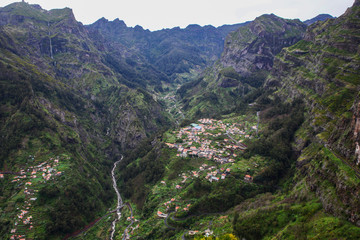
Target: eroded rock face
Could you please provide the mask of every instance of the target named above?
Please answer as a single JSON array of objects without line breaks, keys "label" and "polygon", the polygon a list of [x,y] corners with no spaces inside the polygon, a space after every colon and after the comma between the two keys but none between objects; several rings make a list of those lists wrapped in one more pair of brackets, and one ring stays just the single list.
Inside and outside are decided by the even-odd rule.
[{"label": "eroded rock face", "polygon": [[233,67],[238,73],[246,75],[257,70],[271,70],[273,66],[273,60],[276,54],[280,52],[282,48],[293,45],[293,44],[302,39],[302,38],[307,26],[298,20],[290,20],[282,19],[272,14],[270,15],[264,15],[257,18],[247,26],[240,27],[238,30],[228,35],[225,42],[225,48],[221,58],[221,61],[224,67]]},{"label": "eroded rock face", "polygon": [[355,150],[354,152],[356,165],[360,165],[360,148],[359,144],[360,140],[360,103],[358,100],[353,106],[353,112],[354,112],[351,126],[353,127],[353,135],[355,143]]}]

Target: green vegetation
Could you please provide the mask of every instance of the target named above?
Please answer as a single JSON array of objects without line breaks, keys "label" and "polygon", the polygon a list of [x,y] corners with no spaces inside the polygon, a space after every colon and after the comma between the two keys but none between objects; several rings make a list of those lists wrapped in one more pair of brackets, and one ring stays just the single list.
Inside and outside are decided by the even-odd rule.
[{"label": "green vegetation", "polygon": [[323,213],[321,203],[315,201],[311,201],[304,203],[288,202],[284,201],[283,203],[274,203],[269,206],[251,210],[241,216],[237,212],[234,218],[233,224],[235,233],[240,239],[244,237],[247,239],[271,239],[276,236],[279,239],[327,239],[331,238],[346,239],[357,239],[360,234],[360,229],[343,220],[333,217]]},{"label": "green vegetation", "polygon": [[[0,51],[0,160],[0,189],[0,235],[7,239],[15,235],[31,239],[61,239],[87,227],[75,239],[107,239],[115,213],[115,194],[111,184],[110,172],[114,162],[124,155],[115,175],[124,203],[121,220],[116,223],[115,239],[121,239],[126,228],[133,239],[315,239],[359,239],[360,186],[357,144],[360,140],[358,132],[359,104],[358,90],[360,57],[358,51],[359,7],[353,7],[336,20],[315,23],[307,28],[298,20],[286,20],[273,15],[264,15],[242,26],[204,27],[192,25],[184,29],[177,28],[151,32],[140,27],[129,28],[120,20],[108,21],[104,18],[87,27],[77,23],[70,9],[45,11],[38,6],[21,2],[1,8]],[[132,213],[134,223],[129,227]]]}]

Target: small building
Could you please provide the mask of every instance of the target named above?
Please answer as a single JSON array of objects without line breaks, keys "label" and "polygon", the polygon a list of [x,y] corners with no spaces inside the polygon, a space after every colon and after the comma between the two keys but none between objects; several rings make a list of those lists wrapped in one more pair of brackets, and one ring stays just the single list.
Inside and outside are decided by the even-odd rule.
[{"label": "small building", "polygon": [[244,180],[244,181],[248,182],[252,182],[253,181],[253,177],[249,175],[245,175]]},{"label": "small building", "polygon": [[209,229],[207,229],[204,231],[204,235],[207,237],[211,236],[213,233],[214,232]]},{"label": "small building", "polygon": [[211,182],[215,181],[219,181],[219,177],[211,176],[210,175],[209,181]]},{"label": "small building", "polygon": [[166,218],[167,216],[167,214],[165,214],[160,211],[158,211],[157,214],[158,217],[162,218]]},{"label": "small building", "polygon": [[189,235],[194,235],[199,232],[197,231],[189,231],[189,233],[188,231]]}]

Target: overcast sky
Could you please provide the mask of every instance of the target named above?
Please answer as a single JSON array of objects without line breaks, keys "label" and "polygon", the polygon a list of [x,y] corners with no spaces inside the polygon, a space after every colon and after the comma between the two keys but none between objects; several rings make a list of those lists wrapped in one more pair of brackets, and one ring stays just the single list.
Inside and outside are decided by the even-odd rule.
[{"label": "overcast sky", "polygon": [[[209,25],[217,26],[228,24],[240,23],[251,20],[265,13],[273,13],[281,17],[293,19],[298,18],[303,21],[314,17],[322,13],[327,13],[337,17],[344,13],[346,9],[352,5],[355,0],[125,0],[35,0],[24,0],[32,4],[39,4],[46,10],[68,7],[73,9],[76,19],[84,24],[90,24],[103,17],[109,20],[113,20],[117,18],[124,20],[127,26],[132,26],[139,25],[146,29],[155,30],[179,26],[183,28],[190,24]],[[0,8],[14,2],[13,0],[0,0]]]}]

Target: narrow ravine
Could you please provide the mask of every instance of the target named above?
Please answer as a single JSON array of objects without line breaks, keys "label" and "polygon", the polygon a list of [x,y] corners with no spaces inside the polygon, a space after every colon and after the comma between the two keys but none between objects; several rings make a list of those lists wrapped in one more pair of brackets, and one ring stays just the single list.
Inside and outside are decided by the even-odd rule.
[{"label": "narrow ravine", "polygon": [[113,187],[117,195],[117,205],[116,210],[117,216],[113,222],[112,223],[112,230],[111,234],[110,239],[113,240],[113,237],[115,232],[116,226],[116,222],[120,220],[121,216],[121,208],[123,204],[123,202],[121,196],[117,187],[117,185],[115,175],[115,170],[117,166],[117,165],[123,158],[123,156],[121,156],[121,159],[115,162],[114,165],[114,166],[111,172],[113,184]]}]

